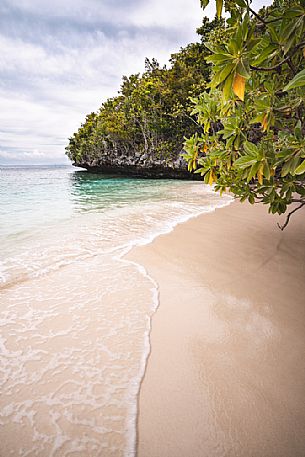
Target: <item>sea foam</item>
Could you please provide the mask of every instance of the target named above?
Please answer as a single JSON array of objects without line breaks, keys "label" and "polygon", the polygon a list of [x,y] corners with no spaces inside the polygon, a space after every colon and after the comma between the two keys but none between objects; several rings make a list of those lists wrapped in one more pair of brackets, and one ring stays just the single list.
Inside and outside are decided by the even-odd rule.
[{"label": "sea foam", "polygon": [[[1,281],[1,364],[0,453],[6,455],[67,457],[88,455],[95,456],[134,456],[136,443],[137,398],[150,349],[151,318],[158,306],[158,286],[142,266],[125,259],[124,255],[134,246],[151,242],[156,236],[170,232],[177,224],[230,203],[230,197],[221,197],[200,183],[192,183],[160,181],[159,185],[143,183],[143,192],[141,196],[141,183],[123,180],[121,184],[127,186],[121,196],[118,188],[112,196],[94,191],[94,201],[84,203],[84,194],[74,204],[74,211],[69,210],[67,219],[50,218],[42,225],[37,224],[13,237],[6,237],[2,258]],[[130,197],[128,186],[133,186]],[[106,182],[110,193],[111,183]]]}]

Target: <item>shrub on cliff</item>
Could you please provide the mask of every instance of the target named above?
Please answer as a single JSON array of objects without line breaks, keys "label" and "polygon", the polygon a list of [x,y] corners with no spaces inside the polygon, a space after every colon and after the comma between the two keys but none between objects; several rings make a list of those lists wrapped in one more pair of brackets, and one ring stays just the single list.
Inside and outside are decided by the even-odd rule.
[{"label": "shrub on cliff", "polygon": [[146,59],[145,71],[143,75],[137,74],[123,77],[121,88],[118,95],[104,102],[98,113],[92,113],[86,117],[86,121],[70,139],[65,152],[72,161],[79,163],[107,157],[111,160],[112,155],[119,153],[123,156],[128,156],[136,154],[148,154],[164,161],[171,158],[176,158],[182,149],[184,134],[192,135],[198,126],[194,120],[189,114],[190,97],[196,97],[204,90],[209,80],[210,68],[204,57],[210,53],[204,45],[207,35],[220,21],[216,20],[211,22],[206,17],[198,31],[201,38],[201,42],[190,44],[171,56],[169,68],[161,67],[155,59],[150,60]]},{"label": "shrub on cliff", "polygon": [[[233,192],[242,201],[247,200],[251,203],[260,202],[269,205],[269,211],[278,214],[285,213],[289,205],[294,202],[298,203],[300,208],[305,205],[305,69],[305,2],[296,0],[276,0],[273,5],[257,12],[253,10],[248,0],[229,0],[224,4],[229,16],[222,30],[212,31],[205,45],[212,53],[205,60],[212,65],[212,76],[208,91],[193,99],[194,107],[193,114],[197,115],[198,122],[202,127],[201,132],[196,133],[185,141],[186,158],[188,162],[189,170],[202,175],[206,183],[215,183],[216,190]],[[217,13],[221,16],[223,5],[222,0],[216,0]],[[200,0],[203,7],[207,6],[208,0]]]}]

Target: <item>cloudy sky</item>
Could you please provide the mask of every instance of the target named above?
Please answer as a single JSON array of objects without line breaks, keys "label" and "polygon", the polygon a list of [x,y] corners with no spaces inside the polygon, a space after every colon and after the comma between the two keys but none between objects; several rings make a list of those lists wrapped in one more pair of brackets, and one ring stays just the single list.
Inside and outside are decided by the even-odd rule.
[{"label": "cloudy sky", "polygon": [[[97,110],[105,99],[117,93],[122,75],[144,71],[144,57],[156,57],[162,64],[167,63],[170,54],[186,44],[197,39],[195,31],[201,22],[202,14],[198,0],[0,0],[0,164],[69,163],[63,152],[68,139],[84,119],[86,114]],[[206,15],[213,16],[212,10],[206,9]]]},{"label": "cloudy sky", "polygon": [[155,57],[162,63],[166,63],[170,54],[196,38],[195,30],[200,24],[202,16],[198,0],[0,0],[0,164],[15,163],[66,163],[64,152],[68,137],[77,129],[87,113],[97,110],[106,98],[115,94],[119,88],[122,74],[143,71],[145,57]]}]

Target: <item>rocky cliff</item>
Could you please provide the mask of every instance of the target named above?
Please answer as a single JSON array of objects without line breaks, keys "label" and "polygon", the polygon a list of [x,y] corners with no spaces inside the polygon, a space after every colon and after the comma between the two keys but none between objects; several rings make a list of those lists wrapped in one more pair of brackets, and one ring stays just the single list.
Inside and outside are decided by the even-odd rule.
[{"label": "rocky cliff", "polygon": [[150,154],[140,153],[135,153],[132,155],[126,155],[114,150],[111,153],[94,159],[84,156],[81,161],[74,162],[73,165],[79,167],[87,169],[89,171],[111,174],[129,175],[136,177],[159,178],[187,179],[191,180],[197,178],[198,176],[188,172],[186,163],[179,153],[177,159],[169,159],[163,160],[152,157]]}]

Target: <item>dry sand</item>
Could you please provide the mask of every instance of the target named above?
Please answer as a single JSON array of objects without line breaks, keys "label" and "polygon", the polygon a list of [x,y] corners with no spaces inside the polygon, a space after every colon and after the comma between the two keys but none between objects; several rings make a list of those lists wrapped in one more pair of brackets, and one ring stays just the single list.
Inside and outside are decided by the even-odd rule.
[{"label": "dry sand", "polygon": [[148,246],[136,248],[129,254],[129,258],[143,264],[160,286],[160,305],[152,320],[151,351],[139,398],[138,457],[305,457],[305,210],[296,213],[285,231],[281,232],[275,224],[280,218],[268,215],[265,206],[234,203],[229,206],[199,217],[175,228],[172,233],[160,237]]}]

